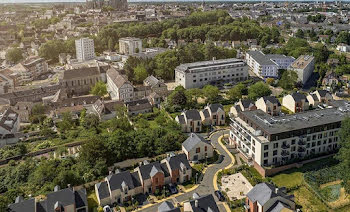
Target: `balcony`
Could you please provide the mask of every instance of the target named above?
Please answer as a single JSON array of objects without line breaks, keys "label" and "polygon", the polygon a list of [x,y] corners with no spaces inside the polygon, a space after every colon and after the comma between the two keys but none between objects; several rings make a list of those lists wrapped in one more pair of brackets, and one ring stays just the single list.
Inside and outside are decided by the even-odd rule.
[{"label": "balcony", "polygon": [[306,145],[306,142],[302,140],[299,140],[298,145],[302,146]]},{"label": "balcony", "polygon": [[289,149],[290,147],[290,145],[288,144],[282,144],[281,148],[282,146],[282,149]]},{"label": "balcony", "polygon": [[282,151],[281,154],[283,156],[289,156],[290,152],[288,151]]},{"label": "balcony", "polygon": [[298,152],[305,152],[306,150],[306,148],[304,147],[299,147],[298,150]]}]

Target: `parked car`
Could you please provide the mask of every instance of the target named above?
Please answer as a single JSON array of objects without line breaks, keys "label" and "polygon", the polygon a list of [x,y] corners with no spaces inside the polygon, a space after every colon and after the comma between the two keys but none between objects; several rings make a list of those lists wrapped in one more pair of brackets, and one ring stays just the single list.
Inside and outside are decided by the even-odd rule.
[{"label": "parked car", "polygon": [[103,211],[106,212],[112,212],[112,208],[111,210],[110,206],[107,205],[103,207]]},{"label": "parked car", "polygon": [[217,190],[214,192],[215,194],[219,200],[220,201],[224,201],[225,199],[225,198],[221,191]]},{"label": "parked car", "polygon": [[174,184],[170,183],[168,186],[168,189],[171,194],[175,194],[178,193],[178,189],[177,188]]}]

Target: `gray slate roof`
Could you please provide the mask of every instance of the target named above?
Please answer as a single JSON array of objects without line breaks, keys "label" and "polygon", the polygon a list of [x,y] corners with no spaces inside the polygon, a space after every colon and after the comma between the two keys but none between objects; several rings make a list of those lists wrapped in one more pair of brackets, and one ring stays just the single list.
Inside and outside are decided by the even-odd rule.
[{"label": "gray slate roof", "polygon": [[197,120],[201,120],[200,114],[198,110],[192,109],[190,110],[188,110],[184,112],[186,117],[187,117],[187,119]]},{"label": "gray slate roof", "polygon": [[[140,166],[139,168],[141,175],[142,179],[145,180],[150,179],[150,178],[155,175],[150,175],[152,174],[150,173],[154,174],[154,167],[158,170],[163,172],[165,176],[169,176],[169,172],[168,172],[165,164],[163,165],[162,165],[157,161],[152,163]],[[153,170],[153,173],[152,172]]]},{"label": "gray slate roof", "polygon": [[214,103],[216,104],[210,104],[209,107],[212,112],[216,112],[220,109],[223,110],[223,105],[218,103]]},{"label": "gray slate roof", "polygon": [[96,186],[98,190],[99,199],[104,199],[110,196],[110,191],[109,193],[108,185],[106,181],[102,181],[104,182],[97,183]]},{"label": "gray slate roof", "polygon": [[178,208],[175,208],[173,204],[171,203],[173,202],[168,201],[164,201],[163,203],[159,205],[158,210],[158,212],[179,212],[182,211]]},{"label": "gray slate roof", "polygon": [[[192,205],[193,212],[204,212],[202,211],[208,212],[210,211],[215,212],[219,212],[219,210],[214,198],[210,193],[209,195],[203,196],[200,197],[190,201],[191,207]],[[198,201],[198,207],[195,207],[195,201]]]},{"label": "gray slate roof", "polygon": [[255,61],[261,65],[278,65],[270,59],[271,58],[266,55],[265,55],[260,51],[249,51],[248,53]]},{"label": "gray slate roof", "polygon": [[171,170],[174,170],[181,169],[181,164],[182,164],[187,168],[185,169],[190,169],[191,167],[187,159],[185,154],[184,153],[173,156],[165,158],[168,162]]},{"label": "gray slate roof", "polygon": [[278,104],[278,106],[281,106],[280,102],[276,97],[272,96],[266,96],[262,97],[265,103],[268,102],[270,102],[274,104]]},{"label": "gray slate roof", "polygon": [[297,102],[300,102],[301,100],[305,100],[305,102],[309,102],[308,101],[305,95],[301,93],[293,93],[292,95],[293,99]]},{"label": "gray slate roof", "polygon": [[36,212],[35,209],[35,200],[34,198],[30,198],[32,199],[25,200],[18,203],[11,204],[9,207],[10,211],[11,212]]},{"label": "gray slate roof", "polygon": [[182,143],[182,145],[187,151],[191,151],[198,143],[203,142],[209,145],[211,144],[201,136],[195,133],[191,133],[189,137]]},{"label": "gray slate roof", "polygon": [[267,202],[272,198],[277,196],[277,194],[275,192],[276,187],[270,184],[266,183],[260,183],[255,186],[248,192],[246,196],[248,197],[250,201],[254,202],[258,202],[260,205],[264,206],[266,202]]},{"label": "gray slate roof", "polygon": [[129,189],[133,189],[134,187],[134,185],[132,177],[130,173],[130,171],[126,171],[115,174],[112,174],[106,177],[109,182],[111,192],[112,191],[123,188],[121,187],[122,184],[124,181],[129,188]]}]

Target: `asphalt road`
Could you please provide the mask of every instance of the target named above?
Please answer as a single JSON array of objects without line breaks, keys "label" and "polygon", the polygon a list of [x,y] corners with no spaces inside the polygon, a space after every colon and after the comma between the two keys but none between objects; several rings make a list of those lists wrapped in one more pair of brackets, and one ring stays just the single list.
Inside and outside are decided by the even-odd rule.
[{"label": "asphalt road", "polygon": [[[228,134],[230,130],[224,130],[226,131],[221,131],[216,133],[212,135],[211,140],[212,145],[217,149],[220,154],[224,156],[224,160],[221,163],[208,167],[200,184],[197,188],[190,192],[182,194],[174,198],[179,202],[183,202],[190,199],[192,196],[194,192],[196,192],[200,195],[202,195],[213,194],[214,197],[217,202],[220,212],[224,212],[226,211],[224,207],[220,201],[218,201],[218,200],[214,194],[214,190],[213,180],[215,173],[219,170],[224,168],[229,165],[232,162],[230,157],[227,153],[221,146],[218,142],[218,138],[224,134]],[[140,211],[147,212],[153,212],[157,211],[158,207],[161,203],[162,202],[160,202],[142,210]]]}]

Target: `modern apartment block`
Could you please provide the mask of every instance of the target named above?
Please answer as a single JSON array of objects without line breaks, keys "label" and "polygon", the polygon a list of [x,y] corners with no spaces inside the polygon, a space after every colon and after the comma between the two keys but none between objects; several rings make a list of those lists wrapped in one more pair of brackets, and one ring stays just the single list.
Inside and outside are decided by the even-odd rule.
[{"label": "modern apartment block", "polygon": [[277,78],[278,76],[278,70],[281,69],[286,69],[294,62],[295,58],[283,55],[277,54],[266,54],[266,56],[263,52],[259,51],[250,51],[246,53],[246,62],[256,75],[262,78]]},{"label": "modern apartment block", "polygon": [[288,69],[296,72],[298,76],[298,81],[302,82],[304,84],[306,83],[312,74],[314,70],[315,66],[315,58],[312,56],[306,55],[302,55],[290,65]]},{"label": "modern apartment block", "polygon": [[76,56],[79,62],[90,60],[95,58],[95,54],[94,43],[93,39],[86,38],[82,38],[75,41],[76,51]]},{"label": "modern apartment block", "polygon": [[119,39],[119,51],[121,54],[130,55],[131,55],[142,52],[142,40],[138,38],[130,37],[127,37]]},{"label": "modern apartment block", "polygon": [[240,153],[258,168],[265,167],[278,166],[286,164],[296,160],[301,160],[316,154],[325,154],[335,151],[339,146],[337,133],[341,126],[341,122],[346,116],[350,114],[350,104],[346,101],[334,101],[332,108],[317,109],[291,115],[277,116],[272,116],[260,110],[246,111],[239,112],[237,117],[231,117],[230,145],[236,145]]},{"label": "modern apartment block", "polygon": [[191,63],[183,64],[179,65],[175,70],[175,81],[177,85],[182,85],[185,89],[194,88],[200,88],[213,82],[219,81],[221,82],[242,81],[248,79],[248,67],[244,61],[239,59],[231,58],[232,59],[227,59],[207,61]]}]

